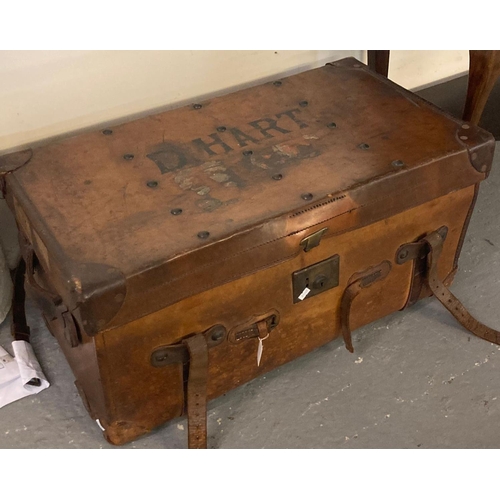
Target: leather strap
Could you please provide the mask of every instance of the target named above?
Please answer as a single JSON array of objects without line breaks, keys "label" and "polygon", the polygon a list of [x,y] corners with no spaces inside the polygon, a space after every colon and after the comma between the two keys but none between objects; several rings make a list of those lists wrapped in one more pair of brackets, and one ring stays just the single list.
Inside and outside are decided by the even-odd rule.
[{"label": "leather strap", "polygon": [[269,330],[268,323],[266,320],[262,320],[258,322],[257,321],[258,336],[260,339],[264,339],[268,337],[269,335]]},{"label": "leather strap", "polygon": [[354,353],[352,342],[351,330],[350,325],[350,312],[353,300],[355,299],[362,289],[361,280],[357,280],[350,284],[345,290],[341,300],[341,329],[344,340],[345,346],[349,352]]},{"label": "leather strap", "polygon": [[461,325],[475,335],[483,339],[496,344],[500,344],[500,332],[488,327],[477,320],[470,314],[462,304],[448,289],[439,278],[438,273],[438,263],[443,247],[443,237],[436,231],[422,239],[427,243],[429,250],[427,257],[427,274],[426,278],[430,288],[434,295],[457,320]]},{"label": "leather strap", "polygon": [[[30,339],[30,329],[27,323],[25,308],[25,297],[26,299],[25,287],[26,263],[22,257],[15,272],[14,281],[14,289],[12,303],[13,320],[12,322],[11,331],[15,341],[24,341],[29,343]],[[29,385],[39,387],[41,384],[41,380],[35,377],[26,382]]]},{"label": "leather strap", "polygon": [[30,338],[30,329],[27,323],[25,309],[25,299],[26,295],[25,290],[25,285],[26,263],[22,257],[15,272],[14,281],[14,289],[12,301],[12,307],[13,319],[11,329],[12,335],[16,341],[20,340],[29,342]]},{"label": "leather strap", "polygon": [[187,347],[189,354],[189,370],[187,388],[187,408],[188,430],[188,448],[203,449],[207,448],[207,389],[208,367],[208,348],[206,339],[204,334],[198,334],[187,338],[183,342]]},{"label": "leather strap", "polygon": [[340,313],[341,319],[341,330],[344,340],[346,348],[352,353],[354,352],[351,333],[350,322],[350,312],[353,301],[358,296],[362,289],[367,288],[374,283],[383,279],[388,275],[391,269],[391,265],[389,261],[383,261],[383,262],[360,273],[355,273],[350,279],[348,285],[343,294],[341,301]]},{"label": "leather strap", "polygon": [[26,269],[25,276],[25,280],[29,287],[30,294],[48,318],[52,320],[61,316],[61,314],[67,310],[62,301],[61,297],[40,286],[35,279],[35,254],[33,248],[26,243],[24,243],[25,246],[23,252]]}]

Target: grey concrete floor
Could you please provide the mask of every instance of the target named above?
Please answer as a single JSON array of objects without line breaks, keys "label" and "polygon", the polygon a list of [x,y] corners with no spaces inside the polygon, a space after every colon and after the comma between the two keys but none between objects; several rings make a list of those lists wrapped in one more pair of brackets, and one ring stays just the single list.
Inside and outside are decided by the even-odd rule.
[{"label": "grey concrete floor", "polygon": [[[210,403],[208,415],[209,447],[222,448],[500,448],[500,347],[475,337],[460,327],[435,299],[429,298],[419,303],[409,310],[396,313],[354,332],[355,355],[350,354],[339,339],[229,393]],[[105,441],[97,425],[87,414],[73,384],[73,376],[56,342],[46,329],[36,309],[30,303],[29,320],[32,328],[33,346],[52,386],[38,395],[18,401],[0,410],[0,448],[115,448]],[[500,329],[500,150],[498,143],[492,175],[483,183],[460,260],[460,267],[452,289],[475,316],[490,326]],[[186,448],[186,419],[178,418],[122,448]],[[10,345],[8,319],[0,328],[0,346]]]}]

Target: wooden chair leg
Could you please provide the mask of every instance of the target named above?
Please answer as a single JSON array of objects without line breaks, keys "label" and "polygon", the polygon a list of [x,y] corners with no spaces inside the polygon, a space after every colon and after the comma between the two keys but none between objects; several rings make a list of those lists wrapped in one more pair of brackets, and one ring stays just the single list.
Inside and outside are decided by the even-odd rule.
[{"label": "wooden chair leg", "polygon": [[478,124],[490,93],[496,81],[500,75],[500,51],[490,50],[469,50],[470,62],[469,77],[467,94],[463,117],[464,120],[469,121],[475,124]]},{"label": "wooden chair leg", "polygon": [[386,50],[378,50],[372,51],[368,51],[368,65],[370,69],[386,77],[388,76],[388,72],[390,51]]}]

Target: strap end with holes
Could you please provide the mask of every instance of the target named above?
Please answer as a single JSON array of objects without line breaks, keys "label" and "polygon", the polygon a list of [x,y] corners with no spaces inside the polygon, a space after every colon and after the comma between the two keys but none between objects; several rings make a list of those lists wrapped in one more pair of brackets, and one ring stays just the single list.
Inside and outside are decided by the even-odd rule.
[{"label": "strap end with holes", "polygon": [[442,304],[457,320],[462,326],[475,335],[490,342],[500,345],[500,332],[493,329],[476,320],[466,309],[463,305],[449,290],[440,279],[438,273],[438,261],[443,249],[444,238],[437,230],[424,238],[428,246],[427,265],[427,270],[426,279],[433,294]]},{"label": "strap end with holes", "polygon": [[203,449],[207,448],[207,389],[208,367],[208,350],[207,341],[204,334],[198,334],[187,338],[183,342],[187,347],[189,354],[189,371],[187,387],[187,407],[188,429],[188,448]]}]

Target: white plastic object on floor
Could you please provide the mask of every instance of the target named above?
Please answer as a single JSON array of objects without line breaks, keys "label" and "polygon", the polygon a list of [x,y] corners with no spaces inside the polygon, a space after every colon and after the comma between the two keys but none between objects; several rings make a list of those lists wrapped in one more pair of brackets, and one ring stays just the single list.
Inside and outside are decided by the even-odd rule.
[{"label": "white plastic object on floor", "polygon": [[25,397],[36,394],[49,387],[50,385],[41,368],[30,344],[24,341],[13,341],[12,346],[14,354],[14,358],[0,346],[0,408]]}]

